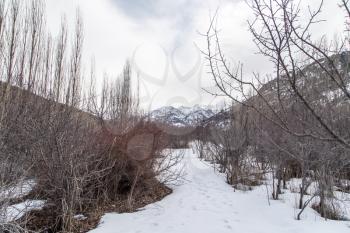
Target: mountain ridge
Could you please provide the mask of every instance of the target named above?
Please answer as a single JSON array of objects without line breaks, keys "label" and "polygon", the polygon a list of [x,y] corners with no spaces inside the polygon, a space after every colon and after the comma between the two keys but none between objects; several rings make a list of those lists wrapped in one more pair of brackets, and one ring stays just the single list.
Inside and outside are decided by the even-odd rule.
[{"label": "mountain ridge", "polygon": [[178,107],[168,106],[162,107],[155,110],[150,113],[150,119],[154,121],[158,121],[175,126],[182,127],[198,125],[199,123],[208,119],[216,114],[216,111],[212,108],[208,106],[194,105],[196,106],[190,107],[182,106]]}]

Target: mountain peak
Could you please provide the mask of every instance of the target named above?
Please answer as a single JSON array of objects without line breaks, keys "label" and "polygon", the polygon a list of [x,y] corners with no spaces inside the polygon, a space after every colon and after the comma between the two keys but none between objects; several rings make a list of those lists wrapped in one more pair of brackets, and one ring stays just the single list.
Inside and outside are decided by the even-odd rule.
[{"label": "mountain peak", "polygon": [[215,114],[214,110],[206,106],[195,105],[192,107],[182,106],[178,107],[166,106],[155,110],[150,113],[150,119],[166,123],[172,125],[181,127],[197,125],[198,123],[211,117]]}]

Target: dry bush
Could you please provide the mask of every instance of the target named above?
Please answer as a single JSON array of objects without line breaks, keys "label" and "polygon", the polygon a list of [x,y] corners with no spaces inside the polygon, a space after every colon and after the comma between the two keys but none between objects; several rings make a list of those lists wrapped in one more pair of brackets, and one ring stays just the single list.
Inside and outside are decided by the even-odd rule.
[{"label": "dry bush", "polygon": [[251,122],[250,115],[246,108],[234,108],[233,106],[229,113],[229,117],[226,121],[224,126],[204,126],[197,129],[196,134],[197,140],[195,144],[200,157],[211,162],[218,167],[219,172],[226,174],[227,183],[232,185],[238,189],[240,189],[244,186],[247,188],[261,184],[264,172],[259,166],[258,160],[254,156],[254,148],[252,147],[251,136],[250,136],[252,127],[250,127]]},{"label": "dry bush", "polygon": [[[35,0],[22,2],[15,0],[0,3],[0,52],[4,55],[0,57],[0,157],[3,162],[0,167],[0,182],[1,188],[18,183],[19,180],[30,178],[37,182],[30,197],[46,200],[47,204],[42,210],[29,213],[18,221],[24,229],[28,227],[38,231],[46,229],[55,232],[78,232],[82,227],[73,216],[80,214],[90,214],[93,220],[89,219],[91,225],[97,224],[98,218],[105,211],[114,210],[107,206],[115,205],[116,211],[130,211],[145,204],[157,200],[170,192],[163,184],[175,177],[170,176],[161,182],[156,178],[173,167],[178,161],[176,156],[168,160],[167,154],[161,152],[167,147],[162,137],[162,132],[156,125],[145,120],[139,112],[138,96],[132,92],[132,68],[128,62],[116,82],[110,82],[105,79],[101,92],[96,91],[94,67],[91,67],[89,87],[87,91],[82,85],[87,83],[85,75],[82,71],[83,31],[83,22],[78,11],[74,34],[70,34],[63,20],[57,37],[49,36],[45,29],[44,2]],[[3,223],[2,227],[12,226],[21,229],[17,223]],[[7,200],[1,203],[0,209],[9,203]]]},{"label": "dry bush", "polygon": [[[323,218],[333,220],[339,220],[343,221],[347,220],[346,218],[341,212],[338,206],[332,203],[331,203],[324,205],[323,205],[315,203],[311,205],[311,209],[312,208],[320,214]],[[332,201],[331,199],[330,201]]]},{"label": "dry bush", "polygon": [[[226,57],[220,42],[220,31],[216,27],[214,16],[205,35],[207,42],[206,55],[211,75],[219,91],[213,94],[227,96],[233,103],[232,108],[244,108],[249,109],[245,114],[250,116],[250,129],[239,133],[238,137],[229,145],[233,145],[249,134],[248,144],[253,150],[253,155],[273,177],[272,197],[276,200],[289,179],[295,177],[303,179],[300,190],[299,208],[303,211],[310,202],[303,200],[304,194],[309,184],[308,177],[317,182],[319,191],[315,194],[319,199],[319,206],[324,206],[327,199],[334,199],[333,187],[336,180],[345,178],[349,163],[350,136],[348,129],[350,125],[349,117],[349,65],[350,57],[348,41],[350,36],[347,32],[330,43],[323,37],[320,41],[314,40],[312,27],[320,22],[319,17],[323,9],[323,1],[319,1],[319,7],[309,9],[309,13],[302,22],[298,20],[302,15],[301,7],[295,0],[274,0],[270,1],[256,0],[246,1],[256,17],[249,24],[249,29],[259,52],[269,60],[274,68],[270,75],[272,79],[267,80],[257,73],[253,73],[251,78],[247,77],[242,70],[242,64],[235,65]],[[349,27],[349,1],[339,0],[339,10],[344,13],[344,23]],[[226,156],[217,154],[222,162],[227,163]],[[224,145],[225,150],[231,150],[230,146]]]}]

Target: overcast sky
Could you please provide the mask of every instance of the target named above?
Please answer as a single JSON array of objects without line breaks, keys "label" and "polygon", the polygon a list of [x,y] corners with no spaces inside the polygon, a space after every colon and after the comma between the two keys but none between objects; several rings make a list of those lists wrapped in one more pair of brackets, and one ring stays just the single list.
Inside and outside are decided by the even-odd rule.
[{"label": "overcast sky", "polygon": [[[143,108],[153,109],[166,105],[176,105],[213,104],[219,101],[202,91],[203,87],[210,88],[213,84],[205,66],[205,62],[199,50],[205,48],[205,39],[197,32],[205,32],[209,24],[210,17],[219,7],[219,22],[220,34],[227,56],[236,62],[241,61],[244,65],[244,72],[248,76],[253,72],[268,73],[271,69],[271,65],[262,57],[258,55],[247,28],[247,21],[252,15],[245,1],[240,0],[84,0],[47,0],[47,6],[48,26],[53,34],[57,33],[62,14],[65,14],[69,23],[73,23],[77,7],[79,7],[84,19],[85,37],[84,52],[85,68],[88,69],[91,56],[95,57],[98,77],[102,79],[104,71],[115,78],[120,73],[125,62],[128,58],[132,63],[140,81]],[[322,17],[329,20],[315,29],[316,34],[320,35],[325,33],[331,36],[343,29],[343,16],[340,11],[336,0],[325,0],[325,9]],[[305,10],[307,5],[316,5],[320,0],[301,0]]]}]

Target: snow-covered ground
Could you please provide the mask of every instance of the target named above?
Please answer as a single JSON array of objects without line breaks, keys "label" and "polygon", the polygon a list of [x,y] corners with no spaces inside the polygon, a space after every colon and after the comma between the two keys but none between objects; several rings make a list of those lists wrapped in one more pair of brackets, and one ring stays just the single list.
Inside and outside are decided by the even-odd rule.
[{"label": "snow-covered ground", "polygon": [[174,192],[159,202],[147,206],[137,212],[124,214],[110,213],[105,215],[97,229],[91,231],[90,233],[194,233],[231,233],[235,232],[242,233],[310,233],[314,232],[321,233],[341,233],[350,232],[350,222],[344,221],[326,221],[310,208],[306,209],[301,221],[294,220],[297,213],[295,206],[295,195],[289,192],[282,196],[282,200],[268,202],[266,186],[260,186],[249,192],[236,191],[226,183],[224,177],[220,174],[215,173],[210,165],[199,160],[192,150],[186,150],[184,161],[186,172],[185,182],[181,185],[173,187]]},{"label": "snow-covered ground", "polygon": [[0,187],[0,200],[6,199],[19,198],[20,198],[28,194],[33,188],[36,184],[34,180],[21,180],[18,184],[10,186],[11,187]]},{"label": "snow-covered ground", "polygon": [[[1,216],[0,214],[0,223],[3,222],[5,223],[14,221],[20,218],[26,213],[33,210],[39,210],[44,206],[46,202],[42,200],[26,200],[26,201],[16,204],[7,207],[3,210],[1,210],[2,214]],[[4,216],[6,217],[1,217]]]},{"label": "snow-covered ground", "polygon": [[[5,223],[9,222],[14,221],[20,218],[27,212],[40,209],[44,206],[46,202],[42,200],[25,200],[23,202],[7,206],[5,203],[3,206],[0,206],[0,223]],[[34,180],[22,180],[18,184],[8,187],[2,187],[0,190],[0,201],[8,200],[15,198],[21,198],[28,194],[33,188],[36,184]]]}]

